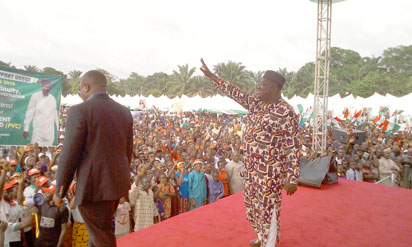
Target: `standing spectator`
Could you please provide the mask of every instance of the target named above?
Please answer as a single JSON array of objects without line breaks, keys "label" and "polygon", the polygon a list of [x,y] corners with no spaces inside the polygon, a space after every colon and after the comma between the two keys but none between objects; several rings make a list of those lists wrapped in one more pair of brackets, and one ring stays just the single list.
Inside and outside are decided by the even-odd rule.
[{"label": "standing spectator", "polygon": [[350,161],[349,162],[349,168],[346,173],[346,179],[351,180],[359,181],[363,181],[362,173],[359,171],[360,169],[359,165],[353,160],[352,160]]},{"label": "standing spectator", "polygon": [[191,205],[191,210],[199,207],[203,205],[205,202],[207,194],[207,190],[206,185],[205,176],[203,172],[201,172],[201,168],[203,163],[201,160],[196,160],[193,164],[195,169],[191,171],[189,175],[189,198]]},{"label": "standing spectator", "polygon": [[173,187],[169,182],[166,175],[162,172],[159,176],[160,183],[158,187],[159,192],[158,195],[161,200],[162,201],[165,212],[164,211],[163,219],[167,219],[170,218],[171,214],[171,197],[175,196],[176,195],[175,191]]},{"label": "standing spectator", "polygon": [[224,188],[224,192],[225,192],[224,196],[228,196],[231,194],[229,186],[228,176],[226,171],[225,170],[225,161],[221,160],[222,161],[218,161],[218,180],[223,183]]},{"label": "standing spectator", "polygon": [[72,209],[73,224],[72,235],[72,247],[88,247],[88,242],[89,236],[87,228],[78,208],[79,207],[75,205],[75,192],[76,182],[73,182],[70,186],[69,193],[68,191],[70,208]]},{"label": "standing spectator", "polygon": [[124,197],[120,199],[119,205],[115,214],[115,234],[116,238],[119,238],[126,235],[130,233],[130,213],[131,209],[130,205],[126,200]]},{"label": "standing spectator", "polygon": [[188,170],[183,162],[178,163],[178,171],[175,175],[176,184],[179,186],[179,214],[189,211],[190,207],[189,196],[189,179]]},{"label": "standing spectator", "polygon": [[56,206],[52,199],[53,194],[49,192],[44,193],[45,202],[41,205],[35,205],[37,209],[37,216],[39,220],[39,236],[37,239],[37,246],[48,247],[61,247],[65,236],[69,213],[66,206]]},{"label": "standing spectator", "polygon": [[[11,180],[6,183],[7,172],[9,172],[10,168],[9,164],[3,159],[0,160],[0,165],[4,167],[0,178],[0,222],[7,223],[7,227],[4,223],[3,227],[5,228],[4,233],[4,244],[11,246],[21,246],[21,240],[20,229],[24,228],[23,224],[18,224],[23,214],[22,204],[23,198],[22,192],[23,190],[23,177],[18,182],[15,180]],[[15,198],[16,194],[15,185],[19,184],[18,188],[17,197],[18,203],[16,203]]]},{"label": "standing spectator", "polygon": [[244,178],[242,177],[242,173],[245,169],[244,165],[242,161],[240,161],[240,157],[239,152],[235,152],[234,151],[232,160],[225,166],[225,169],[228,175],[230,187],[230,190],[232,194],[237,193],[243,190],[243,186]]},{"label": "standing spectator", "polygon": [[149,180],[146,176],[142,176],[139,181],[129,192],[129,200],[133,210],[134,228],[134,232],[139,230],[145,228],[154,224],[154,217],[158,215],[158,214],[154,200],[154,196],[152,191],[150,188],[151,184]]},{"label": "standing spectator", "polygon": [[218,180],[218,172],[217,170],[213,170],[212,169],[211,174],[212,175],[206,174],[206,178],[208,179],[209,199],[208,197],[209,203],[212,203],[222,198],[225,194],[225,192],[224,187],[222,182]]},{"label": "standing spectator", "polygon": [[390,158],[391,152],[391,148],[387,148],[383,150],[383,155],[379,160],[379,180],[384,180],[380,183],[382,184],[392,186],[396,186],[390,177],[396,171],[397,167],[396,163]]}]

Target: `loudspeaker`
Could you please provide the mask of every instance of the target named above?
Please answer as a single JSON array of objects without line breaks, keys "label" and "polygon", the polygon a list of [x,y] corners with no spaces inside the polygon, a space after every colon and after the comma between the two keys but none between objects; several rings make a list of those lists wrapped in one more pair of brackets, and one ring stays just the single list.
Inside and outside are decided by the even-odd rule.
[{"label": "loudspeaker", "polygon": [[[347,144],[348,140],[347,131],[347,129],[334,129],[333,132],[333,140],[339,141],[339,142]],[[353,133],[349,136],[355,136],[356,138],[354,144],[362,144],[366,139],[366,132],[364,131],[357,130],[353,130]]]},{"label": "loudspeaker", "polygon": [[[297,182],[302,185],[320,188],[323,181],[328,184],[337,183],[337,178],[336,169],[332,169],[330,172],[330,163],[331,157],[327,156],[316,159],[312,161],[308,160],[302,158],[299,168],[300,170],[300,176]],[[336,175],[335,177],[334,172]],[[335,170],[335,172],[332,171]]]}]

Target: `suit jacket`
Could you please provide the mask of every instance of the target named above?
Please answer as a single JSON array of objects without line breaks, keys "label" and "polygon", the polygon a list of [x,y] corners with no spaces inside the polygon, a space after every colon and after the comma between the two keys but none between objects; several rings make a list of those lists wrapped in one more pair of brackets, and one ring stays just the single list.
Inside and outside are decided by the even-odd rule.
[{"label": "suit jacket", "polygon": [[130,165],[133,147],[133,119],[129,110],[113,100],[106,94],[96,94],[90,99],[80,104],[73,106],[70,110],[67,118],[63,148],[60,156],[56,178],[56,195],[61,198],[65,196],[75,174],[77,183],[76,188],[76,196],[75,201],[76,205],[80,205],[85,202],[116,200],[127,195],[130,185]]}]

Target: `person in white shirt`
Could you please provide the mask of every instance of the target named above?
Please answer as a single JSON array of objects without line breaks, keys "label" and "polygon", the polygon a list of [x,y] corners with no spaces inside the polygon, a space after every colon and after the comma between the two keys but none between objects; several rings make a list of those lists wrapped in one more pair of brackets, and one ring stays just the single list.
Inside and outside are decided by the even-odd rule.
[{"label": "person in white shirt", "polygon": [[130,204],[126,201],[124,197],[120,199],[120,201],[117,210],[115,214],[115,234],[116,238],[119,238],[126,235],[130,233],[130,214],[131,208]]},{"label": "person in white shirt", "polygon": [[391,153],[391,149],[390,148],[386,148],[383,152],[383,156],[379,160],[379,168],[378,166],[379,174],[379,180],[383,180],[380,184],[392,186],[396,186],[396,185],[392,180],[391,178],[387,178],[397,171],[399,171],[399,169],[394,161],[390,158]]},{"label": "person in white shirt", "polygon": [[361,172],[358,170],[360,170],[360,166],[356,164],[356,162],[352,160],[348,163],[350,163],[350,168],[347,170],[346,175],[346,179],[351,180],[359,181],[363,181],[363,177]]},{"label": "person in white shirt", "polygon": [[[1,234],[3,238],[3,243],[5,247],[21,244],[21,239],[20,230],[25,228],[33,223],[33,217],[29,218],[29,219],[19,223],[23,214],[22,206],[23,202],[23,189],[24,181],[23,177],[20,177],[16,180],[13,179],[6,183],[6,175],[10,168],[3,158],[0,162],[3,166],[3,171],[0,177],[0,219],[1,231],[5,230]],[[18,183],[17,196],[17,203],[14,199],[16,195],[15,187]]]},{"label": "person in white shirt", "polygon": [[37,143],[41,146],[52,146],[55,138],[55,129],[58,130],[59,121],[58,120],[57,104],[54,96],[50,94],[51,84],[48,79],[41,79],[41,89],[43,90],[32,94],[29,102],[24,121],[24,129],[23,136],[26,140],[28,138],[29,134],[30,123],[33,122],[33,131],[32,136],[31,143]]},{"label": "person in white shirt", "polygon": [[227,164],[226,163],[225,169],[228,175],[229,184],[230,186],[230,190],[232,194],[242,191],[244,189],[243,186],[244,179],[241,175],[242,172],[245,171],[245,167],[243,162],[241,161],[240,160],[240,156],[238,152],[234,152],[232,160]]}]

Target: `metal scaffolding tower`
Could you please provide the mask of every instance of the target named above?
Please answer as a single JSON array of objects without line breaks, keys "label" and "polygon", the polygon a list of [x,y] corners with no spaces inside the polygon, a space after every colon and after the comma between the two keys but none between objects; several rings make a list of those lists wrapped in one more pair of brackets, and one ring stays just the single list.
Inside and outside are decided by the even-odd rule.
[{"label": "metal scaffolding tower", "polygon": [[318,7],[317,20],[317,36],[316,59],[315,71],[314,90],[314,103],[313,112],[314,116],[313,123],[312,149],[323,154],[327,147],[327,125],[328,103],[329,71],[330,73],[330,52],[331,30],[331,14],[332,0],[318,0],[317,3]]}]

